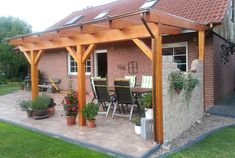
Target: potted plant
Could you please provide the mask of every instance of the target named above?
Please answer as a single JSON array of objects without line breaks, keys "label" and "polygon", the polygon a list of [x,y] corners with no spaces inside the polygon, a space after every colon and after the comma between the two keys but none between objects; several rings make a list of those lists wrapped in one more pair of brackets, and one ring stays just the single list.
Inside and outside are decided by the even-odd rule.
[{"label": "potted plant", "polygon": [[180,71],[174,71],[176,72],[171,72],[168,77],[169,85],[169,90],[171,95],[173,92],[174,89],[179,95],[181,91],[184,88],[185,84],[185,79],[181,73]]},{"label": "potted plant", "polygon": [[145,109],[145,117],[148,119],[153,119],[153,115],[152,100],[152,94],[150,93],[148,93],[142,97],[141,102],[143,106]]},{"label": "potted plant", "polygon": [[53,98],[50,98],[50,102],[47,109],[48,111],[49,116],[51,116],[55,114],[55,109],[56,103],[55,103]]},{"label": "potted plant", "polygon": [[44,94],[40,96],[39,96],[34,100],[32,101],[33,117],[36,119],[41,119],[49,117],[47,109],[49,104],[50,104],[50,97]]},{"label": "potted plant", "polygon": [[95,118],[97,115],[99,110],[99,106],[93,103],[88,103],[82,110],[83,117],[85,118],[87,123],[88,127],[93,128],[96,126],[95,122]]},{"label": "potted plant", "polygon": [[141,133],[141,118],[139,117],[135,117],[137,118],[133,118],[132,122],[135,126],[134,125],[135,131],[135,133],[138,135],[142,134]]},{"label": "potted plant", "polygon": [[191,97],[192,93],[192,92],[196,86],[198,86],[200,83],[199,79],[195,78],[193,78],[190,74],[186,80],[186,83],[184,88],[185,90],[185,97],[186,101],[189,101]]},{"label": "potted plant", "polygon": [[73,90],[70,90],[69,94],[66,96],[65,97],[62,103],[63,105],[66,116],[66,121],[68,126],[75,125],[76,123],[76,117],[78,113],[78,103],[77,92]]},{"label": "potted plant", "polygon": [[28,116],[28,117],[32,117],[33,116],[33,112],[32,107],[31,100],[24,100],[19,103],[21,110],[26,111]]}]

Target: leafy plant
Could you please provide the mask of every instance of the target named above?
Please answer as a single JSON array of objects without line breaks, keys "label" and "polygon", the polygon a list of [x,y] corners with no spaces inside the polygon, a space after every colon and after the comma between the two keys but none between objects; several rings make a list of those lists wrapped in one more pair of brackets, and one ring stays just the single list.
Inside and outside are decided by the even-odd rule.
[{"label": "leafy plant", "polygon": [[174,90],[178,89],[182,90],[184,88],[185,84],[185,79],[181,73],[180,71],[174,71],[176,72],[171,72],[168,77],[169,85],[169,90],[171,95],[172,95]]},{"label": "leafy plant", "polygon": [[40,96],[39,96],[34,100],[32,102],[32,109],[35,110],[42,110],[47,109],[49,104],[50,104],[50,96],[48,96],[44,94]]},{"label": "leafy plant", "polygon": [[49,107],[51,108],[55,106],[57,104],[55,103],[53,98],[50,98],[50,102],[48,106]]},{"label": "leafy plant", "polygon": [[32,104],[31,100],[24,100],[19,103],[21,110],[26,111],[32,110]]},{"label": "leafy plant", "polygon": [[82,113],[85,119],[89,120],[93,120],[95,116],[97,116],[99,110],[99,106],[93,103],[90,103],[86,104],[86,106],[82,109]]},{"label": "leafy plant", "polygon": [[62,103],[64,107],[64,110],[66,114],[66,116],[76,116],[78,113],[78,99],[77,92],[73,90],[71,83],[68,85],[70,86],[70,90],[67,96],[66,95]]},{"label": "leafy plant", "polygon": [[137,126],[141,126],[141,118],[140,117],[136,117],[132,119],[132,123],[136,125]]},{"label": "leafy plant", "polygon": [[186,78],[186,83],[184,88],[185,92],[185,97],[186,101],[189,101],[191,97],[193,89],[200,84],[200,83],[199,79],[195,78],[194,78],[190,75],[189,75],[187,80]]},{"label": "leafy plant", "polygon": [[140,99],[140,101],[144,108],[152,108],[152,95],[153,94],[149,93],[145,95]]}]

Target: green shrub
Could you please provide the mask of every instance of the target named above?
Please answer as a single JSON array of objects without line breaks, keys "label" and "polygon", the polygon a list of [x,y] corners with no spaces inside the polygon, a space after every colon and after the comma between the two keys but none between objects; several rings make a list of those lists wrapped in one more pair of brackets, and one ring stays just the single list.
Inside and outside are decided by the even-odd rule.
[{"label": "green shrub", "polygon": [[185,79],[181,73],[180,71],[174,71],[176,72],[171,72],[168,77],[169,85],[170,87],[169,88],[171,95],[173,91],[173,90],[177,89],[177,88],[182,90],[184,88],[185,84]]},{"label": "green shrub", "polygon": [[32,108],[32,104],[31,100],[24,100],[19,103],[21,110],[26,111],[33,109]]},{"label": "green shrub", "polygon": [[140,101],[144,108],[152,108],[152,95],[153,94],[149,93],[145,95],[140,99]]},{"label": "green shrub", "polygon": [[99,106],[93,103],[90,103],[86,104],[86,106],[82,109],[82,113],[85,119],[89,120],[93,120],[95,116],[97,116],[99,110]]},{"label": "green shrub", "polygon": [[141,126],[141,118],[140,117],[136,117],[132,119],[132,123],[136,125],[137,126]]},{"label": "green shrub", "polygon": [[40,96],[39,96],[33,101],[32,102],[32,109],[35,110],[42,110],[47,109],[49,105],[51,100],[50,98],[51,97],[44,94]]}]

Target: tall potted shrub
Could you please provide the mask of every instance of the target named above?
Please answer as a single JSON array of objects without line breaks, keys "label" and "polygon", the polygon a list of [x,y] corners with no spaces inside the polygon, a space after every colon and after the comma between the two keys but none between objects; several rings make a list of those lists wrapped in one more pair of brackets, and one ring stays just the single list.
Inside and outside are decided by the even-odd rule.
[{"label": "tall potted shrub", "polygon": [[66,96],[65,97],[62,103],[63,103],[63,105],[66,117],[66,122],[68,126],[75,125],[76,123],[76,117],[78,113],[78,101],[77,92],[71,89],[68,95]]},{"label": "tall potted shrub", "polygon": [[149,93],[145,95],[144,95],[142,99],[141,98],[141,102],[143,106],[145,109],[145,117],[148,119],[153,119],[153,115],[152,100],[152,95],[153,94]]},{"label": "tall potted shrub", "polygon": [[83,117],[85,118],[87,123],[88,127],[93,128],[96,126],[95,122],[95,118],[97,115],[99,110],[99,106],[93,103],[88,103],[82,110]]}]

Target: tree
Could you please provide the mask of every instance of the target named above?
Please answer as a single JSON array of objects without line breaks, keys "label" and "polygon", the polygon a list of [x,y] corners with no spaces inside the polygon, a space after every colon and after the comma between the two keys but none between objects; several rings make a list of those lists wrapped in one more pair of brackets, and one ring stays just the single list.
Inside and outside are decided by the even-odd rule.
[{"label": "tree", "polygon": [[0,77],[4,75],[7,78],[11,78],[15,77],[18,78],[22,76],[21,74],[26,73],[28,68],[28,63],[24,56],[23,57],[22,53],[18,53],[16,52],[14,47],[8,45],[4,40],[7,38],[24,34],[27,34],[32,32],[32,30],[31,26],[24,21],[20,20],[19,18],[11,17],[0,17]]}]

